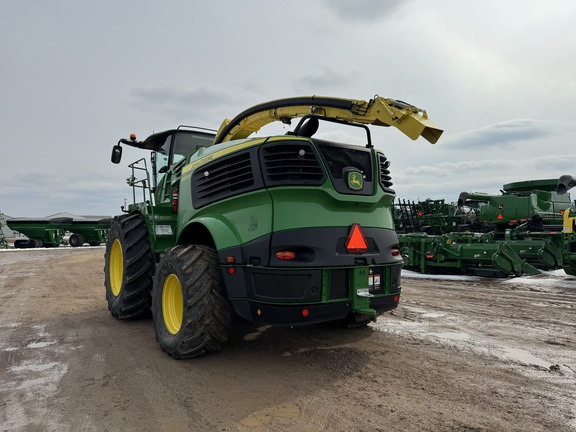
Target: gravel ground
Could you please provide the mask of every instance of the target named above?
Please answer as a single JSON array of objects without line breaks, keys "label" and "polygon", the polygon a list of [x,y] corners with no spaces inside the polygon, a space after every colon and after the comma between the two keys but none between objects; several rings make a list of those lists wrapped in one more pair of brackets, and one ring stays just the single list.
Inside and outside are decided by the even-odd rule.
[{"label": "gravel ground", "polygon": [[151,320],[124,322],[113,319],[107,310],[103,283],[104,249],[84,247],[43,250],[0,250],[0,431],[285,431],[576,431],[576,280],[558,271],[541,276],[506,279],[455,278],[426,278],[405,272],[401,305],[365,329],[345,330],[329,325],[298,327],[259,327],[239,321],[232,330],[229,344],[221,353],[178,362],[162,352],[156,343]]}]

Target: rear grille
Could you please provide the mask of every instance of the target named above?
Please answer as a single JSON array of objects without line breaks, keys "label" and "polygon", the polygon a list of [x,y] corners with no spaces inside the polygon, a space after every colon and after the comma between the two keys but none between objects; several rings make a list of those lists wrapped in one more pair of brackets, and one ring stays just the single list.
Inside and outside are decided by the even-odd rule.
[{"label": "rear grille", "polygon": [[311,146],[307,143],[300,142],[269,144],[262,147],[261,152],[264,179],[267,186],[289,185],[321,185],[325,180],[324,173],[320,165],[317,157]]},{"label": "rear grille", "polygon": [[194,172],[192,178],[194,207],[198,208],[213,202],[253,189],[255,185],[255,181],[252,169],[251,156],[249,152],[244,152],[204,166]]},{"label": "rear grille", "polygon": [[392,187],[393,183],[392,184],[389,168],[388,170],[389,164],[387,158],[382,154],[378,154],[379,170],[379,178],[381,186],[385,189],[389,189]]}]

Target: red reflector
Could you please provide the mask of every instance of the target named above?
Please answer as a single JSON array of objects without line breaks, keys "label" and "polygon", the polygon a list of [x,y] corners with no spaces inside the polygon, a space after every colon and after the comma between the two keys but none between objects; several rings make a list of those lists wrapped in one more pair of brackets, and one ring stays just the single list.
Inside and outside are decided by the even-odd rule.
[{"label": "red reflector", "polygon": [[303,317],[307,317],[309,314],[309,310],[307,309],[303,309],[302,311],[302,315]]},{"label": "red reflector", "polygon": [[420,217],[424,216],[423,215],[423,212],[422,211],[418,211],[417,215]]},{"label": "red reflector", "polygon": [[563,215],[565,211],[566,210],[560,210],[560,214]]},{"label": "red reflector", "polygon": [[399,249],[395,248],[392,248],[391,251],[392,256],[396,256],[400,255],[400,253]]},{"label": "red reflector", "polygon": [[228,267],[228,274],[233,275],[236,273],[236,269],[234,267],[230,267],[229,269]]},{"label": "red reflector", "polygon": [[497,217],[497,219],[502,220],[503,218],[502,214],[499,214]]},{"label": "red reflector", "polygon": [[359,224],[354,224],[352,227],[345,245],[348,252],[351,253],[358,253],[367,251],[367,243],[364,236]]},{"label": "red reflector", "polygon": [[393,297],[393,301],[396,302],[400,301],[399,300],[399,295],[398,297],[397,295]]},{"label": "red reflector", "polygon": [[291,260],[295,258],[296,258],[296,253],[291,251],[280,251],[275,254],[275,255],[277,259],[282,260]]},{"label": "red reflector", "polygon": [[425,258],[432,259],[434,258],[434,255],[432,253],[428,252],[427,252],[425,256],[427,257]]}]

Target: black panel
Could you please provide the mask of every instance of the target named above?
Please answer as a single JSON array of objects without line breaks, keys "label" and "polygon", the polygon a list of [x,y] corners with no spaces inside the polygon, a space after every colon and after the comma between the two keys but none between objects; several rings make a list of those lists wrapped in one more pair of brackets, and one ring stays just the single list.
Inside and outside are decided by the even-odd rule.
[{"label": "black panel", "polygon": [[331,269],[330,272],[330,285],[329,298],[330,300],[349,297],[349,269]]},{"label": "black panel", "polygon": [[[348,302],[339,302],[335,303],[301,306],[279,305],[270,305],[238,300],[230,300],[235,311],[243,318],[253,322],[278,325],[299,325],[319,323],[344,319],[347,315],[349,310],[349,306]],[[305,309],[308,313],[305,315],[301,312]]]},{"label": "black panel", "polygon": [[[394,309],[398,306],[399,296],[388,296],[371,298],[369,304],[371,308],[377,311],[377,313],[382,313]],[[394,301],[394,297],[397,297],[396,301]]]},{"label": "black panel", "polygon": [[305,271],[292,271],[262,270],[258,270],[246,270],[247,277],[251,277],[252,283],[248,289],[248,293],[253,290],[253,298],[257,300],[276,302],[316,302],[321,300],[321,271],[317,270]]},{"label": "black panel", "polygon": [[[313,141],[318,145],[326,164],[335,189],[340,193],[344,194],[361,195],[371,195],[374,189],[373,180],[372,150],[353,145],[336,144],[316,139]],[[364,180],[362,189],[358,190],[351,189],[348,184],[348,177],[347,173],[351,171],[361,171]]]},{"label": "black panel", "polygon": [[[368,246],[368,251],[364,253],[350,253],[346,251],[345,244],[351,228],[347,227],[313,227],[276,232],[271,235],[264,236],[242,246],[225,249],[219,251],[220,262],[225,264],[227,256],[234,256],[237,264],[258,264],[263,266],[286,267],[311,267],[352,266],[362,264],[356,260],[362,257],[364,265],[387,264],[401,264],[401,258],[391,256],[390,249],[398,247],[398,238],[396,232],[388,229],[370,228],[362,227]],[[289,250],[296,252],[297,258],[293,260],[280,260],[275,257],[275,252]]]}]

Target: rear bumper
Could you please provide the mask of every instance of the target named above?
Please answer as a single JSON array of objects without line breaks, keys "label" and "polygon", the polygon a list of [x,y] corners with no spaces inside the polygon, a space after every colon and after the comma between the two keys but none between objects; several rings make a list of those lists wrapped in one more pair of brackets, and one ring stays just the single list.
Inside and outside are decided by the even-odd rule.
[{"label": "rear bumper", "polygon": [[[323,304],[307,305],[274,305],[245,300],[232,300],[231,303],[237,313],[243,318],[250,321],[261,324],[284,325],[300,325],[313,324],[338,320],[345,319],[352,310],[351,302],[340,302]],[[378,314],[394,309],[398,306],[400,293],[389,295],[382,297],[375,297],[370,300],[370,306]]]}]

